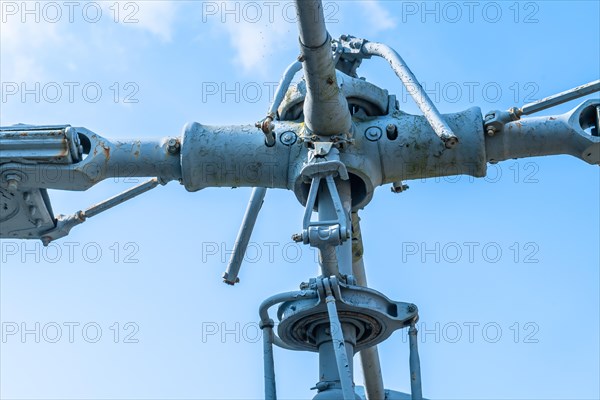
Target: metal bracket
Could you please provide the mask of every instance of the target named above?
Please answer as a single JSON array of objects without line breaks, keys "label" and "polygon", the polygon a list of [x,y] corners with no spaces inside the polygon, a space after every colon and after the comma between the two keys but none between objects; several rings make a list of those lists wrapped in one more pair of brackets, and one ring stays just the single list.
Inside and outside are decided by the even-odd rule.
[{"label": "metal bracket", "polygon": [[[484,118],[484,129],[488,136],[493,136],[497,133],[501,132],[506,124],[518,120],[524,115],[530,115],[567,102],[596,92],[600,90],[600,80],[596,80],[545,98],[535,102],[529,103],[520,108],[516,107],[512,107],[507,111],[494,110],[487,113]],[[596,129],[600,131],[600,122],[597,121],[597,125]],[[600,110],[596,112],[600,115]]]},{"label": "metal bracket", "polygon": [[362,51],[362,47],[367,40],[348,35],[341,35],[339,40],[333,40],[333,48],[335,52],[334,61],[336,61],[336,68],[346,74],[355,78],[359,78],[356,72],[360,66],[363,59],[371,59],[370,55],[366,54]]},{"label": "metal bracket", "polygon": [[[316,247],[326,246],[324,245],[338,246],[350,237],[350,229],[348,229],[348,219],[344,212],[344,208],[334,181],[334,177],[338,176],[344,180],[348,180],[349,176],[345,166],[340,160],[329,160],[310,163],[303,168],[301,174],[303,179],[311,181],[310,188],[303,219],[303,230],[301,235],[294,235],[293,240]],[[324,179],[330,194],[336,212],[337,220],[315,221],[311,221],[311,217],[316,204],[317,195],[322,181]]]}]

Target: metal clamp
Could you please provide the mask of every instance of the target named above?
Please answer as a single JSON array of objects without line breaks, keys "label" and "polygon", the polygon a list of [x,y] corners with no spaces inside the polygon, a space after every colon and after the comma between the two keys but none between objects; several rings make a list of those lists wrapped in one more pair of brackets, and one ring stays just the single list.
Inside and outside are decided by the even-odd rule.
[{"label": "metal clamp", "polygon": [[[340,160],[330,160],[328,161],[315,162],[305,166],[301,173],[304,179],[310,179],[311,183],[303,220],[303,230],[301,235],[294,235],[293,239],[298,242],[302,241],[305,244],[309,244],[314,247],[318,247],[326,245],[337,246],[347,240],[350,236],[350,229],[348,229],[348,219],[344,212],[344,208],[334,181],[334,177],[337,176],[344,180],[348,180],[349,176],[345,166]],[[335,209],[337,220],[311,221],[311,217],[316,203],[317,194],[324,178]]]}]

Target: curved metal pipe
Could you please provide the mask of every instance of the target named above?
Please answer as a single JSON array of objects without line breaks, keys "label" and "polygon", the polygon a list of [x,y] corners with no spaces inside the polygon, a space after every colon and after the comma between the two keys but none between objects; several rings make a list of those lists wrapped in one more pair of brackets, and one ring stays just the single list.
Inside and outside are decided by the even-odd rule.
[{"label": "curved metal pipe", "polygon": [[295,61],[287,67],[282,76],[277,89],[272,103],[269,109],[268,114],[274,117],[277,115],[277,111],[282,102],[289,87],[296,73],[302,69],[302,63],[299,61]]},{"label": "curved metal pipe", "polygon": [[458,144],[458,139],[441,115],[415,76],[400,55],[392,48],[384,44],[372,42],[368,42],[363,45],[363,51],[368,55],[381,57],[387,60],[393,70],[400,79],[420,109],[435,132],[444,142],[447,148],[451,148]]},{"label": "curved metal pipe", "polygon": [[[259,314],[262,324],[266,326],[272,321],[268,313],[269,308],[277,304],[296,299],[300,297],[307,298],[318,298],[318,292],[314,290],[303,290],[299,291],[286,292],[274,295],[263,301],[259,307]],[[273,344],[279,347],[290,350],[298,350],[287,345],[273,332]]]}]

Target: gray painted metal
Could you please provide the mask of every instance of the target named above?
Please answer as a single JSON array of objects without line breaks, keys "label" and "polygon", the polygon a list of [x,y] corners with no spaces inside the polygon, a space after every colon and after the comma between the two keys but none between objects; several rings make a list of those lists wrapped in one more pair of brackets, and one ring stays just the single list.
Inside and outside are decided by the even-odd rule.
[{"label": "gray painted metal", "polygon": [[127,190],[119,194],[90,207],[84,211],[79,211],[71,215],[58,215],[56,219],[56,226],[49,230],[40,233],[42,242],[45,246],[57,239],[67,236],[70,232],[72,228],[86,221],[87,219],[97,215],[122,203],[140,195],[158,186],[159,182],[157,178],[153,178],[148,181]]},{"label": "gray painted metal", "polygon": [[287,93],[291,83],[296,73],[302,70],[302,63],[298,61],[295,61],[287,67],[287,68],[284,72],[274,96],[274,99],[268,111],[268,115],[277,116],[277,111]]},{"label": "gray painted metal", "polygon": [[[304,290],[272,296],[261,304],[259,311],[263,340],[266,399],[276,399],[273,345],[287,349],[319,352],[320,375],[327,377],[317,383],[317,400],[359,398],[352,388],[352,354],[360,351],[363,365],[374,365],[365,377],[369,399],[405,398],[405,394],[383,389],[376,345],[389,337],[395,330],[409,327],[412,399],[422,399],[420,370],[415,323],[419,316],[416,305],[394,301],[366,286],[361,244],[352,254],[350,213],[368,205],[377,186],[392,183],[394,192],[404,190],[404,180],[464,174],[483,178],[488,163],[517,158],[568,153],[591,164],[600,164],[600,100],[588,100],[567,113],[557,116],[520,119],[521,114],[529,114],[600,89],[598,81],[558,94],[516,110],[489,112],[484,119],[478,107],[452,114],[440,115],[402,58],[394,50],[384,45],[346,36],[332,42],[325,26],[320,0],[296,0],[304,83],[289,87],[301,63],[292,63],[285,72],[267,116],[256,125],[214,127],[193,123],[185,126],[181,137],[146,141],[138,140],[110,141],[88,130],[67,125],[37,127],[25,125],[0,128],[0,237],[41,238],[44,243],[67,235],[74,225],[171,179],[181,182],[189,192],[209,187],[255,187],[225,280],[235,282],[243,253],[267,187],[292,190],[306,211],[301,241],[321,249],[321,276],[301,285]],[[152,180],[75,215],[54,217],[46,189],[85,190],[108,177],[152,176]],[[399,110],[395,97],[371,84],[357,79],[356,68],[373,54],[387,60],[420,107],[424,116],[409,115]],[[268,310],[279,304],[277,333]],[[309,219],[316,205],[320,218],[315,224]],[[257,133],[257,125],[265,135]]]},{"label": "gray painted metal", "polygon": [[[395,302],[376,290],[345,283],[338,280],[340,295],[335,297],[338,301],[337,310],[345,315],[345,322],[351,322],[358,327],[362,327],[360,335],[357,336],[355,350],[358,351],[378,344],[389,337],[394,331],[408,327],[413,320],[418,317],[418,309],[414,304],[402,302]],[[299,296],[292,301],[282,300],[277,314],[279,323],[277,329],[278,336],[293,349],[317,352],[318,348],[313,336],[312,332],[318,324],[328,323],[327,312],[324,295],[319,292],[319,299],[315,301],[314,297]],[[316,291],[316,279],[312,278],[306,286]]]},{"label": "gray painted metal", "polygon": [[[366,396],[367,400],[377,400],[385,398],[385,391],[377,346],[373,346],[364,349],[359,352],[365,384]],[[357,285],[366,287],[368,286],[363,256],[364,251],[360,226],[360,218],[357,212],[352,212],[352,271]]]},{"label": "gray painted metal", "polygon": [[[82,161],[68,164],[55,163],[50,160],[44,160],[26,163],[22,161],[13,160],[12,155],[9,162],[0,163],[0,181],[5,181],[7,175],[14,173],[21,175],[24,179],[19,184],[20,190],[41,188],[79,191],[86,190],[105,179],[116,177],[157,177],[161,183],[181,179],[181,164],[179,152],[169,151],[169,141],[174,138],[165,138],[161,140],[109,140],[84,128],[70,128],[75,131],[83,150]],[[34,127],[27,126],[15,132],[16,127],[0,127],[0,141],[2,145],[10,147],[12,141],[20,141],[22,136],[27,135]]]},{"label": "gray painted metal", "polygon": [[525,115],[529,115],[581,97],[600,91],[600,79],[592,82],[582,85],[545,98],[535,102],[527,104],[520,109],[520,114]]},{"label": "gray painted metal", "polygon": [[[378,87],[369,82],[346,75],[342,72],[336,71],[336,75],[340,90],[350,106],[370,106],[367,115],[372,116],[378,116],[385,115],[389,107],[389,94],[387,90]],[[303,105],[306,94],[306,81],[302,80],[295,85],[291,85],[285,97],[285,101],[282,102],[278,109],[281,120],[289,120],[291,121],[299,119],[303,113]]]},{"label": "gray painted metal", "polygon": [[[351,339],[350,333],[346,334],[339,319],[336,304],[336,299],[333,294],[329,279],[325,277],[322,281],[326,295],[325,301],[329,317],[330,325],[329,327],[330,331],[331,341],[330,345],[333,346],[337,368],[338,376],[341,384],[344,400],[354,400],[355,396],[353,385],[352,362],[353,348],[348,345]],[[325,368],[331,368],[330,364],[325,364]],[[351,327],[348,330],[355,328]],[[322,344],[319,349],[324,345]]]},{"label": "gray painted metal", "polygon": [[144,193],[158,186],[159,182],[157,178],[153,178],[148,181],[136,186],[121,193],[91,207],[85,210],[84,214],[86,218],[90,218],[113,207]]},{"label": "gray painted metal", "polygon": [[277,400],[276,388],[273,347],[274,336],[273,329],[274,323],[272,319],[269,319],[265,324],[261,320],[260,327],[263,332],[263,350],[264,372],[264,378],[265,400]]},{"label": "gray painted metal", "polygon": [[50,126],[34,126],[21,124],[10,127],[4,127],[0,128],[0,164],[11,162],[61,164],[71,164],[80,161],[83,150],[75,129],[68,125]]},{"label": "gray painted metal", "polygon": [[368,42],[363,45],[364,52],[368,55],[373,55],[381,57],[387,60],[396,74],[400,79],[424,115],[436,134],[445,144],[447,148],[452,148],[458,143],[458,139],[452,130],[444,120],[437,109],[408,66],[399,54],[394,50],[388,46],[380,43]]},{"label": "gray painted metal", "polygon": [[409,358],[411,390],[412,400],[422,400],[423,396],[422,395],[421,374],[420,369],[420,361],[418,351],[417,330],[414,323],[410,327],[408,332],[409,334],[409,338],[410,354]]},{"label": "gray painted metal", "polygon": [[242,224],[238,233],[230,260],[229,260],[227,268],[223,275],[224,282],[228,284],[233,285],[239,281],[238,275],[240,270],[241,264],[245,255],[249,241],[266,194],[267,189],[263,187],[258,187],[253,189],[250,200],[243,219]]},{"label": "gray painted metal", "polygon": [[503,126],[501,133],[486,137],[485,143],[487,162],[497,162],[509,159],[549,155],[568,154],[578,158],[590,164],[600,164],[600,136],[594,136],[591,130],[597,123],[597,108],[600,104],[600,100],[588,100],[572,110],[561,115],[525,118],[510,122]]},{"label": "gray painted metal", "polygon": [[331,46],[331,38],[327,32],[325,25],[322,5],[320,0],[296,0],[301,56],[307,88],[307,93],[304,105],[304,119],[308,133],[327,136],[350,133],[351,119],[346,99],[340,91],[336,75]]}]

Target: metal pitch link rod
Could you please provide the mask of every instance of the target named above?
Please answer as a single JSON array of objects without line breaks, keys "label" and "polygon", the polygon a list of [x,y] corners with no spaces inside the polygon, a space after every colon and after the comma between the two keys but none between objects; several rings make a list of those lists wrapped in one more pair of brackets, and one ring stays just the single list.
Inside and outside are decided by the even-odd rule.
[{"label": "metal pitch link rod", "polygon": [[[232,254],[225,271],[222,276],[223,282],[230,285],[234,285],[240,281],[238,276],[242,262],[246,252],[249,241],[267,192],[267,188],[263,187],[256,187],[253,190],[239,231],[234,246]],[[277,88],[273,102],[270,107],[266,117],[262,120],[256,123],[256,127],[262,130],[265,136],[265,143],[269,148],[275,145],[276,139],[272,122],[276,117],[278,108],[283,100],[295,74],[302,69],[302,65],[299,61],[295,61],[288,66],[281,79]]]},{"label": "metal pitch link rod", "polygon": [[[600,80],[596,80],[556,94],[547,97],[535,102],[529,103],[519,108],[513,107],[506,111],[492,111],[486,114],[484,127],[488,136],[493,136],[497,133],[502,131],[505,125],[511,122],[520,120],[523,115],[531,115],[539,112],[600,91]],[[591,134],[595,136],[600,136],[600,105],[597,105],[595,113],[595,132]]]},{"label": "metal pitch link rod", "polygon": [[596,92],[600,91],[600,80],[596,80],[591,82],[545,98],[535,102],[529,103],[514,112],[519,117],[522,115],[529,115],[576,99]]},{"label": "metal pitch link rod", "polygon": [[97,215],[150,190],[158,186],[160,182],[158,178],[153,178],[145,182],[88,208],[84,211],[79,211],[74,214],[66,216],[62,215],[58,215],[56,219],[56,227],[42,235],[41,239],[44,246],[47,246],[54,240],[67,236],[72,228],[86,221],[86,219]]}]

